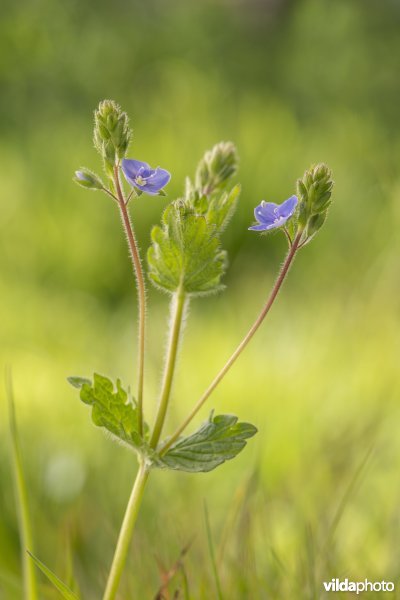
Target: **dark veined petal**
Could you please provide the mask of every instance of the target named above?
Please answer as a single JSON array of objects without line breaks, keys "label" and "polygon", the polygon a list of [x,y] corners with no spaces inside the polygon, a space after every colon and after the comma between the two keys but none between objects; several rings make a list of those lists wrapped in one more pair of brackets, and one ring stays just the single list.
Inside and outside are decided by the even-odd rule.
[{"label": "dark veined petal", "polygon": [[134,181],[138,174],[141,169],[145,172],[150,172],[150,166],[145,162],[140,161],[133,159],[122,159],[122,170],[128,182],[132,185],[136,185],[135,181]]},{"label": "dark veined petal", "polygon": [[277,217],[275,221],[272,223],[266,226],[266,230],[269,230],[281,227],[282,226],[285,224],[289,217]]},{"label": "dark veined petal", "polygon": [[256,207],[254,211],[255,218],[261,223],[271,223],[275,220],[277,216],[277,212],[280,206],[274,203],[268,203],[262,200],[261,204]]},{"label": "dark veined petal", "polygon": [[142,191],[143,192],[149,193],[150,195],[154,195],[157,193],[149,192],[148,187],[145,183],[145,185],[141,185],[139,184],[135,181],[133,181],[132,184],[134,187]]},{"label": "dark veined petal", "polygon": [[278,216],[283,217],[287,219],[292,216],[294,212],[298,202],[298,199],[296,195],[293,195],[281,204],[278,209]]},{"label": "dark veined petal", "polygon": [[164,169],[158,167],[146,180],[145,185],[139,185],[140,189],[149,194],[154,195],[156,194],[170,181],[171,177],[170,173]]},{"label": "dark veined petal", "polygon": [[146,179],[151,176],[154,172],[148,165],[148,167],[142,166],[139,170],[136,176],[136,177],[139,176]]}]

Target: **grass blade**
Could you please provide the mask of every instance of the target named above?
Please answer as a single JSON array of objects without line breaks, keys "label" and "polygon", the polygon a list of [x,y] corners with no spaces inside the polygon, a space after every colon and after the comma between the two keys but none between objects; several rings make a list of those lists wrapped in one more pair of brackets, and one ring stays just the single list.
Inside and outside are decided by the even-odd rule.
[{"label": "grass blade", "polygon": [[35,564],[66,600],[79,600],[79,597],[65,584],[43,563],[30,552],[28,550],[28,553],[32,560],[32,565]]},{"label": "grass blade", "polygon": [[373,453],[374,447],[370,446],[350,481],[345,491],[334,516],[330,526],[325,544],[325,551],[327,551],[333,539],[344,512],[351,498],[365,473],[371,457]]},{"label": "grass blade", "polygon": [[183,596],[184,600],[190,600],[189,582],[188,579],[186,571],[184,566],[182,563],[181,567],[182,587]]},{"label": "grass blade", "polygon": [[33,548],[33,540],[31,524],[29,512],[27,488],[23,469],[21,452],[18,433],[12,382],[11,372],[8,368],[5,375],[6,391],[8,400],[9,410],[9,424],[12,446],[13,472],[15,483],[16,501],[18,509],[19,531],[21,547],[21,558],[23,574],[24,590],[24,597],[28,600],[38,600],[38,589],[35,570],[26,553],[26,548]]},{"label": "grass blade", "polygon": [[208,543],[210,555],[216,588],[218,600],[223,600],[223,598],[221,586],[216,561],[210,526],[208,511],[207,505],[208,504],[204,503],[204,511],[206,527]]}]

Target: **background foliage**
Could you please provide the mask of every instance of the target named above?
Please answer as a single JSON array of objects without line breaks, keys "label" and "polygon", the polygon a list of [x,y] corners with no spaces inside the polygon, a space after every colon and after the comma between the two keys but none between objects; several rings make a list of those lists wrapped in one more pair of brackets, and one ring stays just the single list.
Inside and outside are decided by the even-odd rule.
[{"label": "background foliage", "polygon": [[[134,471],[133,457],[90,426],[89,415],[65,381],[67,374],[101,372],[131,384],[136,320],[129,260],[115,207],[107,198],[77,189],[70,180],[74,169],[82,164],[95,169],[99,166],[92,145],[92,111],[102,97],[114,97],[131,116],[135,134],[130,155],[173,172],[168,195],[177,196],[206,148],[223,138],[236,142],[241,159],[239,177],[243,186],[239,208],[223,241],[231,256],[225,294],[192,303],[170,418],[171,426],[198,397],[253,320],[278,269],[285,245],[282,235],[261,239],[247,231],[254,206],[262,199],[280,202],[293,193],[295,181],[312,162],[324,160],[332,167],[336,181],[335,202],[321,236],[301,253],[269,321],[208,405],[256,424],[260,432],[239,458],[213,473],[199,476],[158,472],[148,489],[132,555],[125,597],[153,598],[162,583],[160,569],[169,570],[190,541],[184,563],[192,598],[211,598],[215,591],[202,503],[207,500],[222,589],[227,598],[318,598],[323,580],[338,577],[398,580],[399,514],[399,239],[400,212],[398,70],[400,5],[396,0],[349,0],[125,1],[3,0],[0,23],[0,199],[0,365],[12,364],[37,543],[36,554],[61,576],[68,577],[68,552],[73,553],[75,572],[86,599],[99,598]],[[20,598],[19,549],[11,475],[6,405],[3,390],[0,397],[0,598]],[[152,290],[146,397],[152,407],[157,393],[167,312],[166,299]],[[141,196],[132,211],[143,253],[148,248],[151,224],[158,223],[165,199]],[[173,585],[180,588],[182,576],[177,573]]]}]

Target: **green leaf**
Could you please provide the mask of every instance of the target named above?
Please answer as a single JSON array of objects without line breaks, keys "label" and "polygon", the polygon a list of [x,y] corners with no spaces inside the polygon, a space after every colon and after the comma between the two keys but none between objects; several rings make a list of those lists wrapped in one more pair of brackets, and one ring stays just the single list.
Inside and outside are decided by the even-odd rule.
[{"label": "green leaf", "polygon": [[221,288],[220,280],[226,268],[226,253],[221,249],[216,227],[208,223],[205,217],[196,214],[182,202],[178,201],[168,206],[164,212],[161,227],[155,226],[152,231],[152,244],[148,252],[149,277],[156,286],[172,293],[180,287],[188,294],[205,295],[216,291]]},{"label": "green leaf", "polygon": [[155,467],[192,472],[209,472],[227,460],[234,458],[246,445],[246,440],[257,433],[257,428],[248,423],[238,422],[238,418],[233,415],[218,415],[214,417],[211,413],[209,420],[205,423],[193,434],[177,441],[154,465]]},{"label": "green leaf", "polygon": [[188,294],[199,295],[206,295],[221,289],[221,278],[226,269],[226,253],[220,248],[220,234],[226,226],[235,208],[240,191],[240,186],[236,186],[229,192],[224,190],[237,169],[238,158],[235,146],[230,142],[221,142],[205,153],[197,168],[194,183],[187,177],[185,185],[184,198],[170,204],[164,212],[161,225],[152,228],[152,243],[147,255],[150,279],[158,288],[172,293],[179,289]]},{"label": "green leaf", "polygon": [[200,193],[191,186],[190,180],[188,180],[186,188],[185,203],[188,208],[192,208],[196,215],[200,215],[205,217],[208,224],[215,227],[219,234],[225,229],[235,210],[241,189],[239,184],[235,185],[229,192],[225,191],[218,191],[208,196]]},{"label": "green leaf", "polygon": [[[96,426],[105,428],[108,431],[116,438],[122,442],[137,450],[142,447],[143,441],[138,431],[138,412],[133,400],[123,388],[119,379],[117,381],[115,387],[111,380],[104,376],[94,373],[93,382],[89,379],[78,377],[69,377],[68,380],[74,387],[80,388],[80,399],[86,404],[92,406],[92,421]],[[145,436],[148,432],[148,427],[145,423]]]},{"label": "green leaf", "polygon": [[212,197],[206,215],[207,223],[214,224],[219,232],[223,231],[234,213],[241,190],[241,186],[239,185],[234,186],[230,192],[225,192],[220,195]]},{"label": "green leaf", "polygon": [[74,387],[80,389],[85,383],[90,384],[91,384],[91,380],[90,379],[77,376],[72,376],[67,378],[67,381]]},{"label": "green leaf", "polygon": [[36,565],[66,600],[79,600],[79,597],[67,586],[43,563],[41,561],[28,551],[29,555]]}]

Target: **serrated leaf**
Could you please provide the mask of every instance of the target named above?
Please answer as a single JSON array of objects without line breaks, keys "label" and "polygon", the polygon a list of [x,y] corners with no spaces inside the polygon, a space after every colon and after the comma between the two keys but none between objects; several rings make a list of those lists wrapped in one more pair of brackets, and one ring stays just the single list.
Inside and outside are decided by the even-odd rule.
[{"label": "serrated leaf", "polygon": [[214,469],[227,460],[234,458],[246,445],[246,440],[257,433],[256,427],[248,423],[238,422],[238,418],[233,415],[211,415],[209,420],[202,425],[195,433],[179,440],[154,464],[155,467],[192,472],[207,472]]},{"label": "serrated leaf", "polygon": [[[89,379],[78,377],[69,377],[68,380],[74,387],[80,388],[80,397],[81,401],[88,405],[92,406],[92,421],[96,426],[104,428],[111,433],[114,437],[137,450],[142,446],[143,441],[138,432],[138,412],[133,400],[122,386],[118,378],[115,386],[110,379],[102,375],[95,373],[93,377],[93,382]],[[145,436],[148,432],[148,427],[145,423]]]},{"label": "serrated leaf", "polygon": [[67,378],[67,381],[74,387],[79,389],[86,383],[91,384],[91,380],[90,379],[77,376],[72,376]]},{"label": "serrated leaf", "polygon": [[155,226],[152,231],[152,245],[148,251],[149,277],[155,285],[170,292],[175,292],[180,286],[188,294],[204,295],[220,289],[220,281],[226,267],[226,253],[221,250],[215,226],[209,224],[204,216],[196,215],[182,203],[176,202],[167,207],[164,213],[161,227]]},{"label": "serrated leaf", "polygon": [[28,551],[29,555],[36,565],[53,585],[60,593],[66,600],[79,600],[79,597],[65,584],[61,580],[43,563],[31,553]]}]

